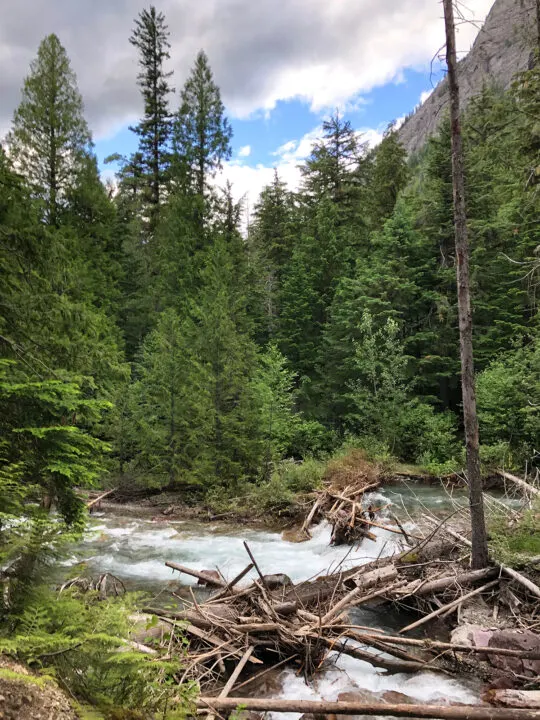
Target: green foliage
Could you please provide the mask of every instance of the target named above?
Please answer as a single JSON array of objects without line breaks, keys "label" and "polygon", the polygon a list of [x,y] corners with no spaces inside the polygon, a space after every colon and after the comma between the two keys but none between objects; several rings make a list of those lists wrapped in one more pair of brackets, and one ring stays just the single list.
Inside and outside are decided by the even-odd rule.
[{"label": "green foliage", "polygon": [[43,201],[46,217],[50,224],[56,225],[59,206],[63,203],[63,197],[73,177],[73,171],[90,146],[90,136],[83,114],[83,102],[77,87],[76,79],[65,51],[56,35],[50,34],[40,44],[37,56],[30,66],[30,73],[24,81],[21,103],[15,113],[12,131],[8,138],[11,153],[35,192]]},{"label": "green foliage", "polygon": [[218,87],[214,81],[207,55],[201,50],[197,55],[193,69],[181,93],[181,102],[176,121],[173,137],[176,157],[176,174],[181,182],[186,182],[189,188],[202,198],[208,193],[210,181],[221,167],[223,161],[228,159],[231,153],[230,144],[232,133],[229,122],[224,115],[224,108]]},{"label": "green foliage", "polygon": [[491,539],[490,547],[494,556],[499,562],[512,566],[526,566],[530,557],[538,557],[540,553],[540,503],[536,500],[530,509],[524,511],[518,519],[512,518],[509,522],[508,515],[500,514],[492,518],[489,527]]},{"label": "green foliage", "polygon": [[140,180],[143,187],[144,208],[150,212],[150,232],[154,231],[159,215],[160,200],[168,182],[170,158],[168,143],[172,130],[172,120],[168,104],[168,96],[172,90],[167,79],[173,74],[164,70],[164,62],[170,58],[168,38],[169,34],[163,13],[158,13],[153,5],[148,9],[143,9],[135,21],[135,27],[129,42],[138,49],[140,71],[137,80],[144,103],[144,117],[133,129],[139,138],[139,150],[143,171]]},{"label": "green foliage", "polygon": [[[536,339],[532,344],[508,353],[492,363],[478,378],[477,391],[482,444],[492,448],[501,447],[506,450],[503,457],[507,460],[504,464],[508,465],[511,458],[532,458],[538,449],[537,445],[540,432],[540,340]],[[493,459],[500,463],[502,458],[498,452]]]},{"label": "green foliage", "polygon": [[101,601],[90,593],[79,598],[75,593],[67,591],[57,596],[42,588],[38,588],[21,613],[12,620],[14,624],[9,635],[0,635],[0,650],[40,671],[58,679],[73,695],[104,709],[118,707],[137,709],[145,713],[178,709],[183,706],[186,712],[195,695],[195,689],[187,685],[179,687],[172,677],[180,668],[180,659],[163,660],[132,650],[128,643],[131,626],[129,615],[134,612],[136,597],[128,596]]}]

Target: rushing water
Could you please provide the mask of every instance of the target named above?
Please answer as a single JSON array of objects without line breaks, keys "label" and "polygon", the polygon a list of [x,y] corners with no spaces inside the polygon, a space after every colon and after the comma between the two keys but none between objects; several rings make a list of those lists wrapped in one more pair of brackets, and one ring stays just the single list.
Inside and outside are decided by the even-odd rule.
[{"label": "rushing water", "polygon": [[[130,517],[112,516],[103,513],[94,517],[86,537],[66,565],[72,565],[71,573],[82,563],[85,569],[94,574],[108,571],[121,578],[129,589],[143,589],[154,593],[196,583],[195,579],[174,572],[165,566],[165,561],[173,561],[198,570],[219,568],[225,577],[230,580],[250,562],[242,542],[246,540],[264,573],[286,573],[294,583],[324,574],[339,566],[348,567],[361,564],[396,551],[399,536],[378,529],[376,542],[364,541],[358,549],[329,547],[330,527],[324,523],[313,529],[311,540],[300,544],[284,541],[279,533],[220,524],[209,525],[190,521],[154,521]],[[448,702],[474,703],[478,701],[478,685],[463,678],[459,680],[433,673],[389,674],[366,663],[349,657],[331,654],[324,668],[309,686],[290,669],[283,670],[277,679],[278,687],[267,691],[289,699],[320,699],[335,700],[341,692],[375,692],[398,691],[420,702]],[[391,503],[388,513],[403,504],[414,511],[415,505],[445,510],[452,504],[440,489],[415,488],[414,498],[407,489],[385,489],[384,495],[374,493],[369,500],[380,505]],[[360,608],[351,612],[355,623],[386,630],[396,630],[401,620],[387,612]]]}]

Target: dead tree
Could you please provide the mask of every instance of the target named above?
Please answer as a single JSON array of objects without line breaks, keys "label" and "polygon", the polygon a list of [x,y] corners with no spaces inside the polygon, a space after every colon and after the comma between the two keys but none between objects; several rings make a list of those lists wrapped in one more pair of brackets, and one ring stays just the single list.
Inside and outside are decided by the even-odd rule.
[{"label": "dead tree", "polygon": [[458,81],[453,0],[443,0],[446,36],[446,53],[450,99],[454,217],[457,266],[457,289],[461,360],[462,394],[466,447],[467,467],[472,533],[472,567],[477,570],[488,565],[488,551],[480,470],[478,421],[476,406],[472,332],[473,327],[470,294],[469,267],[469,249],[465,197],[463,150],[460,116],[459,86]]}]

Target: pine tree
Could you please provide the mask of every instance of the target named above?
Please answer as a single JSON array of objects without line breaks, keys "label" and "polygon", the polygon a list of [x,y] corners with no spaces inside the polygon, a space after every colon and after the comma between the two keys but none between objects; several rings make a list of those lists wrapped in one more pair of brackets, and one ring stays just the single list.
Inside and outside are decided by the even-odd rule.
[{"label": "pine tree", "polygon": [[205,266],[201,272],[200,289],[192,310],[195,326],[194,347],[208,374],[209,382],[208,387],[212,405],[211,417],[212,429],[208,450],[212,461],[214,478],[220,485],[231,486],[243,478],[253,478],[257,476],[262,451],[259,422],[259,412],[251,383],[256,368],[256,348],[248,333],[244,288],[236,283],[233,263],[225,240],[218,235],[208,252]]},{"label": "pine tree", "polygon": [[407,165],[406,151],[400,143],[396,132],[391,126],[385,133],[383,139],[374,152],[373,165],[370,172],[370,179],[369,196],[371,200],[370,205],[370,229],[379,229],[391,215],[395,206],[399,193],[407,184],[409,173]]},{"label": "pine tree", "polygon": [[360,141],[359,135],[352,127],[349,121],[345,121],[337,111],[323,123],[323,138],[314,144],[311,154],[302,169],[303,181],[302,190],[307,203],[317,202],[320,198],[325,196],[331,199],[340,209],[343,221],[350,222],[357,212],[360,193],[358,175],[365,150],[365,146]]},{"label": "pine tree", "polygon": [[231,157],[230,141],[232,136],[232,130],[225,114],[219,88],[214,81],[208,58],[204,51],[199,51],[193,69],[181,93],[181,103],[176,120],[174,134],[174,145],[177,167],[177,176],[187,182],[188,187],[202,199],[208,195],[210,181],[221,168],[224,161]]},{"label": "pine tree", "polygon": [[128,433],[133,439],[135,450],[135,468],[161,485],[184,483],[204,483],[212,469],[208,459],[208,445],[212,429],[210,424],[211,408],[207,370],[197,357],[193,339],[193,329],[188,321],[182,322],[174,309],[169,309],[161,315],[155,329],[145,339],[136,371],[138,378],[131,391],[131,402],[128,411]]},{"label": "pine tree", "polygon": [[172,90],[168,81],[172,74],[164,69],[165,61],[170,58],[168,38],[169,34],[163,13],[158,13],[153,5],[149,9],[142,10],[136,20],[130,43],[139,50],[139,65],[141,69],[137,79],[144,103],[144,117],[133,129],[139,137],[139,151],[144,169],[145,198],[148,208],[151,234],[155,230],[160,206],[168,184],[170,159],[169,142],[172,130],[172,118],[169,110],[168,97]]},{"label": "pine tree", "polygon": [[66,193],[73,181],[74,171],[90,149],[90,135],[83,114],[83,102],[77,87],[76,78],[64,49],[56,35],[49,35],[41,43],[35,60],[31,63],[30,73],[25,79],[22,94],[22,100],[14,115],[13,127],[8,139],[11,153],[18,167],[31,185],[33,190],[43,201],[45,218],[50,225],[55,226],[58,220],[59,208],[65,201]]}]

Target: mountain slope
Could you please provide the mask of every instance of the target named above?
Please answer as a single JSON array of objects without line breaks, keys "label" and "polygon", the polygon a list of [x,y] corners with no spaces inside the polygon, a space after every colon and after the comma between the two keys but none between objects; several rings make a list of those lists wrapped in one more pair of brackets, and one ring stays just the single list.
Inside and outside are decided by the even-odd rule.
[{"label": "mountain slope", "polygon": [[[535,39],[535,0],[496,0],[468,55],[459,64],[460,86],[462,107],[464,108],[469,100],[480,92],[484,84],[493,84],[504,89],[508,87],[516,73],[527,68],[531,58]],[[448,102],[448,84],[445,78],[418,110],[407,119],[399,131],[399,137],[409,155],[419,150],[436,130],[445,113]]]}]

